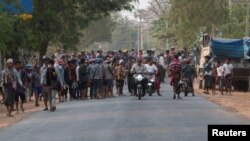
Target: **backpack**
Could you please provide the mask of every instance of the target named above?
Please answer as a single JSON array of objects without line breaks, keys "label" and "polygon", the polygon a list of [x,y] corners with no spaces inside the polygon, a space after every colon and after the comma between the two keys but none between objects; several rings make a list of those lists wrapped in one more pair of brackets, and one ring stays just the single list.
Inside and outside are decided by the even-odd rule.
[{"label": "backpack", "polygon": [[58,89],[59,85],[58,77],[57,76],[56,72],[54,68],[48,68],[47,73],[47,81],[51,81],[50,82],[50,83],[48,82],[46,83],[51,85],[52,90],[53,89]]}]

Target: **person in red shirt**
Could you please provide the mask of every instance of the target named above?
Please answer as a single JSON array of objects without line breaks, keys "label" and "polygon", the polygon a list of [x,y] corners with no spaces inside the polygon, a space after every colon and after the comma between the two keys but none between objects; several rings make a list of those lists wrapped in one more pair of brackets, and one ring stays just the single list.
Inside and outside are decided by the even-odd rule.
[{"label": "person in red shirt", "polygon": [[178,95],[178,99],[180,99],[180,87],[179,89],[178,84],[181,78],[181,63],[178,59],[178,57],[180,56],[176,55],[175,54],[174,59],[170,64],[170,85],[174,87],[173,88],[174,95],[173,99],[176,99],[176,95]]}]

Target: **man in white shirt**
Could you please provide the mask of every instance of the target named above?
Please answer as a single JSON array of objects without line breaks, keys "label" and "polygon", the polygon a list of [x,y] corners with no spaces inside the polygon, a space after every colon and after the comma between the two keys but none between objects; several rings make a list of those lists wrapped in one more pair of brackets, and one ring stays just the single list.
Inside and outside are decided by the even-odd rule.
[{"label": "man in white shirt", "polygon": [[159,63],[164,69],[166,65],[165,64],[164,57],[162,53],[159,58]]},{"label": "man in white shirt", "polygon": [[225,84],[226,92],[226,93],[230,92],[228,93],[231,94],[232,82],[232,74],[233,66],[230,62],[230,58],[228,58],[225,60],[225,64],[223,66],[223,75]]},{"label": "man in white shirt", "polygon": [[154,65],[152,60],[150,60],[148,64],[145,64],[146,70],[146,72],[154,74],[156,74],[158,70],[156,66]]},{"label": "man in white shirt", "polygon": [[223,94],[223,90],[222,92],[223,88],[223,66],[221,66],[221,62],[219,60],[217,63],[217,69],[216,67],[217,73],[217,81],[219,85],[219,89],[221,93],[222,94]]}]

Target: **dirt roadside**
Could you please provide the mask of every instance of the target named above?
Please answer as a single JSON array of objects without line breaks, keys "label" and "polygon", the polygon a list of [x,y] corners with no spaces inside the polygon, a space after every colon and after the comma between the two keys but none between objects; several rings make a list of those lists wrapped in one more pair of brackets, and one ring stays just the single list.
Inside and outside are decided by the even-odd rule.
[{"label": "dirt roadside", "polygon": [[[23,112],[21,112],[21,109],[19,113],[20,114],[16,114],[16,111],[12,112],[12,116],[13,115],[15,116],[10,118],[6,116],[6,109],[4,105],[2,104],[0,104],[0,129],[2,129],[14,124],[20,121],[32,113],[37,111],[42,110],[43,104],[44,103],[40,102],[40,107],[35,107],[34,103],[34,99],[33,101],[30,101],[24,104],[24,107],[25,111]],[[1,100],[3,98],[1,97],[0,97]]]},{"label": "dirt roadside", "polygon": [[232,92],[231,96],[230,94],[226,95],[227,94],[221,95],[222,94],[218,91],[216,91],[216,94],[212,94],[212,92],[211,91],[209,95],[203,93],[203,90],[198,88],[198,85],[195,85],[195,91],[197,94],[206,98],[213,102],[218,104],[227,110],[228,110],[231,112],[235,112],[244,117],[250,120],[250,92]]}]

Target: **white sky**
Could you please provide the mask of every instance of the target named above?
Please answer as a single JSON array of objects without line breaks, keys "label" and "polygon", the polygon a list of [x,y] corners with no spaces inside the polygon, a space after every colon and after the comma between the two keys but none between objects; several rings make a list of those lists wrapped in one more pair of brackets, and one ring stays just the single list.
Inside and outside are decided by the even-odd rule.
[{"label": "white sky", "polygon": [[[138,9],[146,9],[149,5],[149,1],[151,0],[139,0],[139,4]],[[126,16],[130,19],[134,19],[134,12],[132,11],[133,12],[127,11],[123,11],[120,13],[124,16]],[[137,8],[137,4],[135,2],[134,7]]]}]

